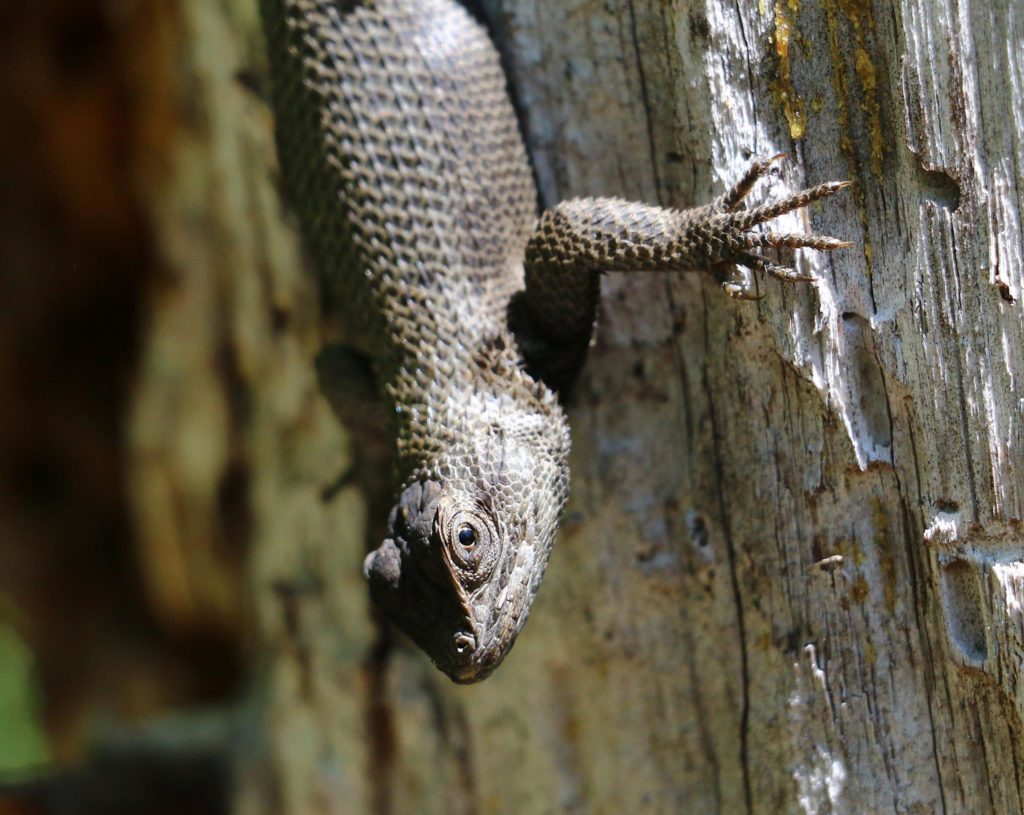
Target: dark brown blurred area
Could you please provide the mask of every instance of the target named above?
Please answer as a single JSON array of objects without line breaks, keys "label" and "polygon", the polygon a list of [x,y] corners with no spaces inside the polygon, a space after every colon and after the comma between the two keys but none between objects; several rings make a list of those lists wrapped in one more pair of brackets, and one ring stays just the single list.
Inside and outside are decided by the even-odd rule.
[{"label": "dark brown blurred area", "polygon": [[[56,756],[67,761],[77,757],[96,718],[132,719],[172,707],[229,699],[239,683],[241,633],[219,623],[206,629],[188,614],[179,626],[171,615],[154,613],[142,573],[149,569],[134,536],[128,500],[125,429],[149,298],[164,276],[152,238],[146,203],[157,189],[178,120],[181,93],[174,69],[180,22],[172,0],[105,2],[101,0],[47,0],[0,4],[0,390],[0,597],[34,654],[45,707],[45,721]],[[223,573],[240,582],[237,550],[222,562]],[[244,513],[244,495],[225,502],[224,513]]]}]

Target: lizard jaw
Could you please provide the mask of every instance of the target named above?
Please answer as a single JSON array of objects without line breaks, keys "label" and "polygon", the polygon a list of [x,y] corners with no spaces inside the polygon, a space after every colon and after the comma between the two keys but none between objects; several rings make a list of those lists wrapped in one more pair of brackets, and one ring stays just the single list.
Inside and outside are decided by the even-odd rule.
[{"label": "lizard jaw", "polygon": [[448,590],[426,576],[412,559],[404,557],[400,548],[390,537],[364,559],[364,573],[369,583],[371,597],[392,624],[408,636],[426,653],[437,668],[458,684],[473,684],[489,677],[507,655],[518,633],[516,625],[509,632],[500,625],[496,628],[475,622],[467,608],[464,595]]}]

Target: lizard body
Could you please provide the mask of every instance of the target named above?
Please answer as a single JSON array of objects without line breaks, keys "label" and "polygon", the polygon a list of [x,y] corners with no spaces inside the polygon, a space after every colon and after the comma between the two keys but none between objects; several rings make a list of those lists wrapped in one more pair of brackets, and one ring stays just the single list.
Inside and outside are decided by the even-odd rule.
[{"label": "lizard body", "polygon": [[678,211],[611,199],[581,199],[565,202],[537,217],[537,194],[498,57],[485,31],[453,0],[261,0],[271,64],[279,153],[289,190],[333,308],[343,311],[353,344],[371,358],[378,381],[394,407],[397,497],[384,542],[367,557],[364,567],[375,602],[454,680],[467,683],[487,677],[507,653],[526,619],[546,565],[568,491],[569,426],[554,388],[569,382],[583,360],[594,322],[601,270],[696,269],[713,272],[731,295],[750,296],[727,272],[735,263],[789,280],[808,279],[759,257],[757,248],[778,245],[832,249],[846,244],[821,236],[751,232],[752,226],[835,192],[844,184],[827,184],[752,210],[739,209],[743,197],[769,164],[757,161],[734,188],[706,208]]}]

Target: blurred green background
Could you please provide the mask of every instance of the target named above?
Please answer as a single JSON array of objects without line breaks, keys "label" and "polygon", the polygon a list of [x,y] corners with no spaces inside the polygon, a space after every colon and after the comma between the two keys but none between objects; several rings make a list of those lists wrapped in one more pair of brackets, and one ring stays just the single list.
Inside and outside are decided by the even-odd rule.
[{"label": "blurred green background", "polygon": [[[46,738],[41,725],[41,701],[34,681],[31,652],[10,625],[0,621],[0,721],[3,725],[0,729],[0,776],[8,778],[45,766],[49,759],[49,751]],[[0,599],[0,610],[9,606]]]}]

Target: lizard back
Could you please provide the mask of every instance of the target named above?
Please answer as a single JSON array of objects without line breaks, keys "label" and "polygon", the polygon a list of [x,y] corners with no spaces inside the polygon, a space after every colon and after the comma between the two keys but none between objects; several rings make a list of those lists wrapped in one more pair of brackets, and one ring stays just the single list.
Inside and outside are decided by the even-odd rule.
[{"label": "lizard back", "polygon": [[356,346],[371,355],[385,384],[402,368],[415,363],[425,347],[450,362],[504,331],[509,296],[522,286],[522,256],[536,217],[536,192],[497,53],[484,30],[454,0],[378,0],[364,3],[339,0],[277,0],[263,3],[268,26],[282,165],[319,266],[325,276],[332,308],[340,309]]}]

